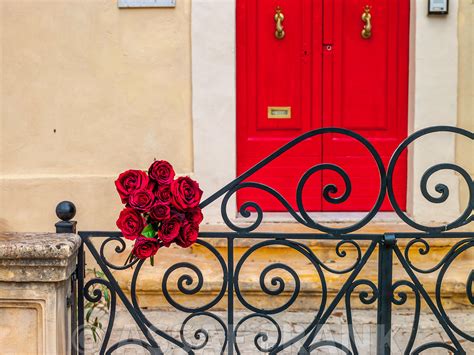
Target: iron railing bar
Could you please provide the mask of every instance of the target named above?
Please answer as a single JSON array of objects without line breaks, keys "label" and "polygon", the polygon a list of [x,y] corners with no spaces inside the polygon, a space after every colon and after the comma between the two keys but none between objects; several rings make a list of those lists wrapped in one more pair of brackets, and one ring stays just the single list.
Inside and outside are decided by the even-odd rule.
[{"label": "iron railing bar", "polygon": [[70,321],[71,326],[70,333],[71,331],[70,346],[70,351],[72,355],[78,355],[78,350],[77,346],[78,342],[78,336],[77,331],[78,327],[77,318],[77,298],[78,300],[77,291],[77,277],[76,279],[77,267],[71,279],[70,288],[71,286],[70,295],[70,301],[69,305],[71,314],[71,323]]},{"label": "iron railing bar", "polygon": [[234,351],[234,345],[235,341],[234,336],[234,247],[232,238],[227,238],[228,246],[228,258],[227,262],[228,266],[228,279],[227,292],[228,300],[227,311],[228,343],[227,354],[232,355]]},{"label": "iron railing bar", "polygon": [[117,231],[79,231],[78,234],[81,238],[88,237],[86,238],[103,237],[122,237],[122,233]]},{"label": "iron railing bar", "polygon": [[[383,238],[384,234],[355,234],[335,235],[324,233],[296,233],[274,232],[257,232],[243,233],[245,234],[234,232],[204,232],[199,232],[199,238],[210,239],[226,239],[230,238],[235,239],[298,239],[304,240],[305,239],[330,240],[360,240],[377,241]],[[77,233],[82,237],[94,238],[115,237],[122,237],[121,232],[113,231],[81,231]]]},{"label": "iron railing bar", "polygon": [[77,329],[75,330],[77,333],[77,342],[76,346],[78,347],[77,351],[79,355],[84,354],[84,346],[85,342],[84,331],[84,287],[85,265],[85,257],[84,244],[82,241],[78,251],[77,265],[76,269],[77,285],[77,296],[78,294],[77,305],[78,309],[77,314]]},{"label": "iron railing bar", "polygon": [[389,233],[395,235],[396,239],[405,238],[413,239],[428,238],[440,239],[443,238],[469,238],[474,237],[474,232],[450,232],[434,233],[412,232],[414,233],[408,232],[397,232],[395,233]]},{"label": "iron railing bar", "polygon": [[379,245],[378,264],[378,291],[377,314],[377,354],[382,355],[391,355],[391,325],[393,291],[392,287],[393,265],[393,248],[397,241],[397,240],[393,234],[387,234],[384,239]]},{"label": "iron railing bar", "polygon": [[[225,239],[229,238],[240,239],[271,239],[275,238],[282,239],[305,239],[326,240],[361,240],[378,241],[382,240],[385,234],[392,234],[398,239],[410,239],[431,238],[435,239],[448,238],[470,238],[474,237],[474,232],[449,232],[435,233],[413,232],[392,232],[388,231],[385,233],[353,233],[337,235],[326,233],[296,233],[274,232],[257,232],[241,233],[226,231],[228,232],[211,232],[203,231],[199,233],[199,238],[218,239]],[[96,238],[107,237],[122,237],[121,232],[115,231],[79,231],[78,234],[82,237]]]},{"label": "iron railing bar", "polygon": [[199,238],[221,239],[230,237],[236,239],[283,239],[306,240],[310,239],[321,240],[366,240],[371,241],[383,239],[383,234],[356,234],[336,235],[321,233],[301,233],[303,234],[296,233],[274,232],[251,232],[247,234],[228,232],[199,232]]}]

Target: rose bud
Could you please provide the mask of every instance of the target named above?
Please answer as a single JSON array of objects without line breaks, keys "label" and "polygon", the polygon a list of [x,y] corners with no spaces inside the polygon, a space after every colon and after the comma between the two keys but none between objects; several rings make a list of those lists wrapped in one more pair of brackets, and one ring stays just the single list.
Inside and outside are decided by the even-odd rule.
[{"label": "rose bud", "polygon": [[169,162],[163,160],[159,160],[153,162],[148,171],[149,177],[155,181],[160,185],[168,185],[174,180],[175,172],[172,166]]},{"label": "rose bud", "polygon": [[136,240],[134,246],[132,250],[133,255],[140,259],[146,259],[150,257],[155,255],[160,247],[160,246],[157,240],[153,238],[148,238],[143,236],[139,236]]},{"label": "rose bud", "polygon": [[121,211],[118,219],[116,222],[117,227],[120,229],[123,235],[126,239],[135,240],[140,234],[144,227],[144,220],[140,213],[132,208],[126,208]]},{"label": "rose bud", "polygon": [[203,221],[203,215],[201,209],[198,207],[195,208],[186,212],[186,220],[190,223],[192,223],[198,225]]},{"label": "rose bud", "polygon": [[170,185],[162,185],[156,190],[155,194],[158,201],[163,204],[170,204],[171,202],[171,194]]},{"label": "rose bud", "polygon": [[150,213],[150,217],[156,221],[160,221],[165,220],[170,218],[170,209],[169,205],[168,205],[160,203],[157,204],[151,208]]},{"label": "rose bud", "polygon": [[194,208],[198,206],[203,192],[199,187],[199,184],[195,181],[188,177],[180,177],[173,181],[171,185],[172,203],[175,208],[182,211],[187,211]]},{"label": "rose bud", "polygon": [[164,245],[168,247],[175,239],[179,234],[182,223],[179,218],[175,216],[171,216],[171,218],[167,220],[164,220],[158,231],[158,238],[162,241]]},{"label": "rose bud", "polygon": [[196,225],[192,223],[185,223],[182,227],[180,231],[179,235],[175,240],[176,244],[184,248],[186,248],[194,244],[198,238],[199,227]]},{"label": "rose bud", "polygon": [[129,170],[120,174],[118,178],[115,182],[115,185],[121,199],[122,203],[127,203],[129,199],[129,196],[132,192],[146,188],[149,182],[149,178],[145,172],[138,170]]},{"label": "rose bud", "polygon": [[141,189],[143,190],[138,190],[131,193],[129,197],[129,201],[128,202],[131,207],[141,212],[146,212],[150,211],[155,204],[155,197],[152,191],[145,189]]}]

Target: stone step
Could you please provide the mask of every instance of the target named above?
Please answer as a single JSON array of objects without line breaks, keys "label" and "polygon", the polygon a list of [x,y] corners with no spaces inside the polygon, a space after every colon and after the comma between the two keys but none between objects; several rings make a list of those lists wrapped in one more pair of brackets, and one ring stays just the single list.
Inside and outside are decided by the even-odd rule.
[{"label": "stone step", "polygon": [[[295,282],[285,275],[278,274],[285,282],[285,290],[277,296],[271,296],[263,292],[260,287],[259,278],[260,273],[252,271],[245,274],[244,281],[239,282],[239,288],[246,301],[257,308],[266,309],[272,309],[284,304],[291,298],[294,290]],[[197,307],[205,304],[213,300],[221,289],[223,280],[219,272],[203,271],[204,277],[204,284],[200,291],[191,295],[185,295],[178,290],[176,278],[170,279],[168,286],[169,293],[174,300],[189,307]],[[163,296],[161,287],[162,277],[154,271],[146,272],[147,267],[141,271],[137,288],[137,294],[140,305],[146,308],[166,309],[170,306]],[[443,306],[447,309],[456,309],[471,305],[467,297],[466,284],[467,277],[461,277],[465,270],[458,266],[451,270],[451,276],[444,281],[442,291]],[[322,301],[322,288],[320,280],[311,273],[299,273],[301,287],[298,298],[292,306],[292,310],[301,310],[318,307]],[[329,302],[342,287],[348,275],[333,275],[326,278],[327,296]],[[428,275],[419,279],[430,296],[434,301],[436,280],[434,276]],[[376,265],[370,263],[365,266],[370,270],[361,273],[360,278],[367,279],[377,284]],[[360,286],[353,294],[353,308],[367,308],[364,304],[357,300],[358,291],[370,291],[370,287]],[[410,308],[414,306],[414,298],[409,289],[400,287],[398,291],[406,290],[409,296],[407,303],[403,306]],[[119,278],[121,284],[126,292],[130,293],[130,278]],[[394,272],[394,280],[408,280],[407,276],[398,270]],[[278,285],[271,285],[271,277],[266,279],[266,284],[269,290],[275,290]],[[225,309],[227,306],[225,296],[215,309]],[[194,283],[187,289],[192,289],[197,283],[197,279],[193,273],[189,271],[189,275],[193,275]],[[236,309],[244,308],[236,298]],[[375,304],[368,308],[374,308]]]},{"label": "stone step", "polygon": [[[279,296],[270,296],[264,293],[260,286],[260,276],[262,271],[270,265],[277,263],[283,263],[292,267],[299,277],[301,289],[299,297],[293,307],[297,310],[305,309],[321,302],[322,290],[322,283],[318,273],[311,262],[298,256],[296,251],[288,251],[282,256],[282,250],[277,249],[267,250],[248,259],[242,266],[239,277],[239,287],[249,303],[265,308],[277,304],[283,304],[290,298],[295,286],[295,281],[289,272],[279,269],[269,272],[264,282],[271,291],[279,287],[271,284],[272,278],[278,276],[285,282],[285,289]],[[147,261],[140,271],[137,286],[137,293],[141,303],[144,307],[155,308],[165,308],[169,305],[164,299],[161,291],[164,272],[171,265],[178,262],[186,262],[198,266],[202,273],[204,282],[201,291],[191,296],[181,294],[177,286],[178,277],[184,274],[188,274],[193,277],[194,283],[186,288],[192,289],[197,283],[198,277],[191,269],[183,268],[174,272],[168,281],[168,289],[173,298],[187,304],[195,305],[204,304],[213,299],[221,289],[223,281],[222,269],[216,260],[211,258],[201,247],[191,249],[184,256],[182,250],[176,250],[170,249],[161,255],[170,257],[166,260],[157,258],[156,264],[153,268]],[[466,296],[466,284],[470,270],[474,267],[470,259],[470,266],[466,267],[466,261],[461,259],[452,264],[444,279],[442,291],[443,300],[445,308],[456,308],[470,304]],[[322,269],[325,280],[329,298],[333,297],[341,288],[350,273],[338,274]],[[377,284],[377,256],[374,254],[363,268],[358,279],[367,279]],[[438,272],[426,274],[417,274],[429,295],[434,296]],[[325,258],[321,258],[325,265],[338,271],[351,268],[356,256],[350,262]],[[129,291],[132,274],[120,271],[115,273],[116,277],[124,288]],[[408,276],[398,261],[395,261],[393,281],[408,279]],[[423,263],[414,263],[420,268],[427,269],[433,266],[437,262],[432,261]],[[226,306],[225,297],[218,308],[223,310]],[[413,296],[407,301],[406,307],[412,307]],[[360,302],[355,302],[354,306],[363,307]],[[171,251],[179,254],[171,257]],[[349,252],[345,258],[350,257]]]},{"label": "stone step", "polygon": [[[184,262],[195,265],[201,270],[203,277],[203,285],[199,292],[191,295],[185,295],[177,288],[177,279],[184,274],[189,274],[194,280],[194,284],[184,287],[192,290],[197,284],[198,276],[190,268],[175,269],[168,281],[168,291],[172,298],[191,307],[205,304],[213,300],[222,288],[223,280],[222,269],[214,254],[209,251],[207,247],[197,244],[188,249],[174,247],[160,250],[155,258],[155,264],[153,268],[147,260],[140,271],[137,286],[137,296],[142,307],[148,308],[169,309],[170,305],[164,297],[162,291],[162,282],[165,271],[174,264]],[[266,286],[271,290],[278,288],[278,284],[271,285],[272,277],[280,276],[285,283],[285,290],[277,296],[270,296],[261,290],[260,275],[265,268],[276,263],[282,263],[291,267],[297,273],[301,286],[299,296],[290,309],[295,310],[303,310],[319,305],[322,300],[322,283],[317,271],[309,259],[297,251],[285,246],[277,245],[262,248],[252,253],[244,263],[239,278],[239,286],[246,300],[251,304],[266,309],[284,304],[291,296],[296,282],[288,271],[277,269],[269,272],[265,279]],[[474,267],[474,247],[459,255],[450,267],[444,278],[442,290],[443,306],[448,309],[471,305],[466,292],[469,273]],[[310,248],[322,263],[328,267],[337,270],[350,269],[358,256],[357,249],[348,242],[340,245],[339,254],[335,251],[338,241],[330,240],[305,240],[300,242]],[[429,252],[425,253],[424,245],[419,242],[411,247],[409,255],[411,262],[421,269],[429,269],[435,266],[459,240],[433,238],[428,241],[430,247]],[[350,273],[338,274],[322,269],[326,282],[328,300],[332,299],[341,288]],[[357,279],[367,279],[377,284],[378,257],[376,248]],[[249,238],[234,240],[234,259],[236,263],[257,243],[263,239],[254,240]],[[434,300],[438,271],[429,274],[417,273],[420,281]],[[114,271],[115,276],[125,291],[129,293],[133,270]],[[264,231],[270,233],[275,230],[288,233],[301,233],[301,227],[297,225],[273,225],[264,225]],[[227,239],[203,239],[215,248],[225,261],[227,257]],[[116,254],[112,246],[105,250],[108,260],[117,265],[123,264],[127,253]],[[408,276],[395,255],[393,280],[407,280]],[[366,308],[358,299],[358,293],[354,292],[353,307]],[[403,252],[410,239],[399,239],[397,245]],[[362,255],[366,252],[370,242],[358,241]],[[414,296],[409,292],[408,300],[402,307],[413,307]],[[226,309],[226,296],[216,305],[217,309]],[[223,226],[207,226],[206,230],[214,232],[222,230]],[[391,230],[402,231],[386,225],[382,230]],[[236,308],[243,308],[236,298]],[[89,257],[88,267],[95,266]],[[376,228],[366,232],[379,233]],[[100,240],[96,240],[96,245],[100,244]],[[368,290],[368,286],[359,289]]]}]

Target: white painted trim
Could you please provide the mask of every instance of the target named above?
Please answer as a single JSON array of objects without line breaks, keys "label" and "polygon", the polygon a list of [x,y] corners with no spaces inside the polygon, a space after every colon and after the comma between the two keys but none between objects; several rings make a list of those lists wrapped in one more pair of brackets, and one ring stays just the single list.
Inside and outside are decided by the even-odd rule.
[{"label": "white painted trim", "polygon": [[[450,14],[446,16],[427,16],[426,1],[411,0],[410,45],[409,110],[409,133],[428,126],[439,125],[446,125],[457,126],[458,36],[458,2],[453,0],[450,4]],[[435,134],[420,141],[410,150],[408,172],[408,192],[407,207],[409,214],[419,221],[425,221],[441,219],[450,221],[459,216],[459,178],[452,171],[437,173],[430,182],[430,191],[434,191],[433,186],[438,182],[444,182],[450,189],[450,196],[446,202],[437,206],[429,202],[423,197],[418,183],[426,169],[438,163],[455,163],[455,138],[453,134]]]},{"label": "white painted trim", "polygon": [[[191,13],[192,43],[192,103],[194,154],[194,173],[202,188],[205,193],[204,198],[208,196],[231,181],[236,177],[236,83],[235,74],[236,70],[235,49],[235,0],[193,0]],[[214,223],[221,221],[219,204],[215,202],[206,208],[206,222]],[[230,215],[235,216],[235,206],[233,210],[229,209]],[[229,201],[229,207],[236,205],[234,201]]]},{"label": "white painted trim", "polygon": [[[201,183],[206,196],[214,192],[236,177],[236,99],[235,20],[235,0],[192,0],[192,58],[194,165],[195,176]],[[409,133],[424,127],[440,124],[456,126],[457,114],[457,69],[458,65],[457,26],[458,9],[456,0],[451,2],[450,15],[429,18],[425,1],[411,0],[410,62],[409,95]],[[410,151],[408,181],[408,212],[420,221],[432,220],[434,215],[444,221],[459,213],[459,201],[458,197],[459,179],[452,173],[436,174],[450,186],[450,197],[447,203],[443,204],[443,215],[433,214],[433,205],[426,201],[421,194],[418,183],[426,168],[441,161],[435,158],[442,158],[442,162],[455,162],[455,142],[453,136],[439,134],[435,144],[431,138],[423,141]],[[206,207],[206,221],[210,223],[221,222],[219,202]],[[228,206],[234,206],[236,201],[230,201]],[[229,215],[236,216],[235,208]],[[439,182],[435,177],[432,182]]]}]

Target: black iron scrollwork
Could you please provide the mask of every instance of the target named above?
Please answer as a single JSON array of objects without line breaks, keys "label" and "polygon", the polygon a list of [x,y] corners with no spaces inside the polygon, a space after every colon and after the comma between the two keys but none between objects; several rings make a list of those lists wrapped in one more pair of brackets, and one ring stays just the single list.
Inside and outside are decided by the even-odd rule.
[{"label": "black iron scrollwork", "polygon": [[116,307],[116,294],[114,289],[108,281],[100,278],[93,278],[86,283],[84,287],[84,298],[88,301],[92,303],[96,303],[100,302],[103,296],[103,291],[99,288],[94,288],[94,286],[99,285],[103,286],[109,290],[110,294],[110,303],[109,318],[106,330],[103,336],[102,341],[100,352],[104,353],[107,348],[108,342],[109,342],[115,319]]},{"label": "black iron scrollwork", "polygon": [[[379,154],[369,141],[357,133],[342,128],[324,128],[308,132],[292,140],[202,202],[202,209],[222,197],[221,214],[227,229],[221,232],[201,232],[197,241],[200,249],[211,255],[208,261],[216,264],[210,269],[203,268],[189,260],[181,260],[161,271],[161,291],[169,307],[183,314],[184,320],[179,322],[179,335],[172,335],[161,325],[152,323],[140,305],[137,284],[144,262],[136,260],[118,266],[115,256],[126,255],[127,245],[119,232],[78,232],[85,244],[80,248],[87,248],[107,279],[94,278],[84,284],[84,259],[80,253],[77,275],[79,328],[83,323],[83,301],[99,302],[103,296],[98,285],[110,291],[111,301],[110,316],[100,348],[100,354],[109,354],[128,345],[138,346],[154,354],[163,353],[157,339],[163,340],[187,353],[205,352],[217,338],[220,353],[241,353],[238,337],[249,333],[249,325],[254,323],[267,325],[251,332],[253,353],[277,354],[296,346],[301,354],[331,348],[346,354],[360,353],[354,327],[357,322],[354,306],[355,296],[366,307],[377,307],[377,315],[385,327],[390,326],[390,317],[381,317],[394,306],[412,307],[413,321],[404,354],[419,354],[436,348],[463,354],[463,341],[474,342],[474,335],[461,324],[456,324],[443,303],[443,284],[453,263],[472,253],[474,235],[472,231],[452,231],[473,221],[474,187],[472,178],[465,169],[451,162],[432,165],[422,175],[419,182],[420,195],[429,203],[440,204],[453,197],[448,183],[438,183],[431,188],[430,180],[444,170],[455,173],[468,188],[468,202],[458,217],[445,225],[429,226],[416,221],[401,208],[395,195],[393,183],[399,161],[414,142],[430,134],[447,132],[464,139],[474,140],[474,133],[456,127],[438,126],[423,129],[409,136],[396,149],[386,169]],[[320,194],[325,201],[332,204],[341,204],[349,198],[354,188],[348,173],[335,164],[323,163],[312,166],[301,176],[296,188],[296,209],[274,188],[251,180],[254,174],[284,153],[306,140],[322,135],[341,135],[360,144],[372,159],[379,178],[372,207],[363,218],[349,226],[325,226],[312,217],[303,202],[306,194]],[[308,315],[309,323],[297,334],[285,335],[277,317],[293,308],[304,289],[304,279],[299,268],[288,260],[272,260],[261,266],[258,273],[251,275],[258,293],[271,300],[264,306],[248,296],[243,285],[246,267],[262,249],[276,247],[297,255],[305,264],[318,288],[318,297]],[[255,230],[264,222],[264,212],[256,201],[243,202],[239,211],[242,218],[237,221],[229,216],[229,202],[240,189],[257,189],[274,197],[296,222],[309,228],[312,233],[259,232]],[[395,212],[406,225],[415,228],[415,232],[384,231],[380,233],[355,233],[368,224],[380,210],[386,194]],[[115,321],[116,304],[119,299],[123,304],[142,333],[143,339],[129,338],[109,345]],[[448,337],[448,342],[435,341],[419,345],[423,341],[418,334],[422,301],[426,304]],[[346,343],[328,339],[320,339],[321,330],[339,305],[344,305],[349,337]],[[429,266],[419,260],[430,259],[430,239],[445,238],[455,240],[447,253]],[[182,299],[192,299],[205,290],[209,277],[207,271],[223,276],[216,292],[200,304],[187,305]],[[311,177],[329,170],[340,178],[341,186],[328,184],[319,191],[310,191],[307,185]],[[72,233],[74,212],[73,204],[63,201],[60,206],[58,231],[63,231],[66,225]],[[466,313],[469,305],[474,305],[474,267],[466,263]],[[378,284],[362,275],[362,270],[375,266],[369,260],[378,248]],[[331,251],[336,257],[330,263],[320,255],[318,241],[332,241]],[[114,274],[127,271],[133,273],[128,297]],[[391,345],[377,327],[377,352],[386,354]],[[436,279],[434,295],[426,290],[421,280],[424,274]],[[328,273],[346,278],[336,291],[330,287]],[[248,248],[235,252],[233,242],[239,239],[253,240]],[[392,282],[392,271],[396,261],[407,276]],[[243,307],[246,315],[234,320],[235,302]],[[204,319],[217,326],[217,336],[202,324]],[[217,247],[212,241],[219,238],[226,241],[225,248]],[[227,305],[225,317],[216,311],[217,305]],[[396,240],[407,239],[404,249]],[[84,344],[83,333],[79,331],[79,344]],[[91,241],[101,237],[100,245]],[[227,255],[220,254],[224,248]],[[242,220],[249,222],[241,225]]]},{"label": "black iron scrollwork", "polygon": [[368,286],[370,290],[371,294],[365,290],[359,291],[359,299],[363,304],[368,305],[373,304],[377,300],[378,296],[378,290],[376,286],[372,281],[368,280],[358,280],[353,282],[346,293],[345,300],[347,323],[351,348],[353,354],[357,355],[359,352],[357,347],[356,340],[354,332],[352,312],[351,301],[351,297],[356,288],[363,286]]},{"label": "black iron scrollwork", "polygon": [[208,312],[197,312],[189,315],[183,322],[180,331],[180,338],[183,343],[189,348],[193,350],[200,350],[206,347],[208,343],[209,339],[209,335],[207,330],[203,328],[196,329],[194,332],[194,338],[199,341],[201,341],[201,343],[197,345],[196,344],[192,344],[186,340],[185,335],[185,329],[187,324],[193,319],[200,317],[206,317],[211,319],[217,322],[220,326],[224,332],[224,336],[222,342],[221,354],[224,354],[227,344],[228,335],[227,332],[227,327],[223,320],[215,314]]},{"label": "black iron scrollwork", "polygon": [[[416,299],[413,328],[412,333],[407,348],[407,353],[412,349],[419,323],[420,309],[420,297],[424,299],[451,341],[452,345],[447,343],[433,342],[422,345],[413,350],[413,354],[418,354],[425,350],[437,348],[454,349],[454,353],[462,353],[462,346],[456,334],[469,341],[474,342],[474,334],[468,334],[466,330],[462,330],[459,325],[454,324],[444,307],[443,302],[443,293],[442,288],[446,273],[453,262],[462,254],[471,249],[474,245],[474,238],[469,238],[461,240],[455,243],[446,254],[442,257],[440,261],[430,268],[422,268],[414,264],[410,257],[410,250],[417,244],[421,244],[417,252],[423,256],[427,256],[431,248],[428,240],[421,239],[413,239],[408,242],[403,254],[397,247],[395,250],[396,255],[412,281],[398,281],[393,287],[404,285],[410,287],[415,295]],[[424,287],[416,273],[425,274],[432,274],[438,272],[436,280],[434,303]],[[465,269],[468,273],[466,284],[466,298],[474,305],[472,301],[472,280],[474,269]],[[397,304],[403,304],[407,298],[406,294],[400,293],[400,301],[392,301]],[[468,268],[473,266],[471,262]]]},{"label": "black iron scrollwork", "polygon": [[387,191],[390,202],[394,210],[401,219],[407,224],[416,229],[432,233],[450,230],[467,224],[473,221],[472,212],[474,208],[474,184],[472,178],[467,171],[458,165],[450,163],[445,163],[437,164],[427,169],[422,176],[420,183],[420,187],[423,197],[428,201],[435,204],[439,204],[445,202],[451,193],[447,184],[439,183],[433,188],[440,196],[433,196],[428,190],[428,182],[431,177],[439,171],[446,170],[456,172],[461,176],[467,185],[469,194],[468,203],[461,215],[455,220],[445,225],[435,226],[430,226],[418,223],[408,216],[402,209],[398,203],[394,192],[393,183],[393,178],[396,166],[403,152],[408,149],[409,145],[418,139],[433,133],[451,132],[459,136],[474,140],[474,133],[457,127],[443,126],[438,126],[422,129],[412,134],[402,142],[393,154],[388,166],[387,173]]},{"label": "black iron scrollwork", "polygon": [[129,268],[136,264],[140,259],[136,259],[130,262],[123,265],[118,265],[111,263],[108,259],[105,254],[105,250],[108,244],[114,242],[119,245],[115,245],[115,253],[120,254],[125,252],[127,248],[126,244],[123,238],[118,236],[111,236],[103,241],[100,247],[100,256],[106,265],[110,268],[114,270],[124,270]]},{"label": "black iron scrollwork", "polygon": [[405,349],[405,354],[410,354],[414,344],[418,329],[419,322],[421,310],[421,305],[420,296],[419,292],[414,284],[406,280],[400,280],[393,284],[392,291],[393,295],[392,302],[397,305],[402,305],[407,302],[408,298],[406,291],[397,291],[398,288],[406,287],[410,288],[413,293],[415,297],[415,306],[413,315],[414,317],[412,326],[412,330]]},{"label": "black iron scrollwork", "polygon": [[[241,227],[232,222],[228,215],[228,204],[230,197],[240,190],[246,188],[254,188],[265,192],[275,197],[297,222],[313,229],[332,234],[343,234],[350,233],[359,229],[371,221],[379,210],[385,197],[386,187],[386,174],[384,165],[380,156],[372,144],[362,136],[350,130],[339,128],[321,128],[306,133],[292,140],[245,172],[233,181],[201,203],[202,208],[224,195],[221,206],[221,212],[223,220],[231,230],[241,233],[248,233],[256,229],[263,220],[263,212],[258,203],[251,201],[242,204],[239,211],[243,218],[251,217],[251,209],[255,209],[256,219],[250,225]],[[332,204],[338,204],[347,200],[351,194],[352,186],[349,176],[343,169],[334,164],[322,163],[309,168],[301,177],[296,189],[296,198],[298,213],[278,191],[273,188],[257,182],[245,181],[264,167],[287,151],[301,143],[316,136],[329,134],[337,134],[349,137],[359,143],[366,149],[373,160],[377,168],[380,182],[378,195],[371,210],[359,221],[351,225],[338,228],[326,226],[317,222],[310,216],[303,203],[303,198],[306,184],[310,177],[317,173],[324,171],[332,171],[341,177],[344,183],[344,188],[340,189],[335,184],[329,184],[323,187],[322,195],[325,200]],[[341,189],[343,193],[337,196]]]},{"label": "black iron scrollwork", "polygon": [[[266,353],[270,353],[276,349],[280,345],[282,337],[282,332],[280,327],[278,323],[272,317],[267,314],[254,313],[246,316],[241,319],[237,324],[234,333],[234,337],[237,338],[239,330],[244,323],[251,319],[256,318],[260,318],[269,322],[273,325],[276,330],[277,334],[277,338],[274,343],[274,344],[269,347],[262,346],[261,342],[266,342],[269,338],[268,333],[261,331],[256,334],[254,338],[254,343],[255,347],[259,352]],[[241,353],[237,343],[236,342],[235,346],[237,354]]]}]

